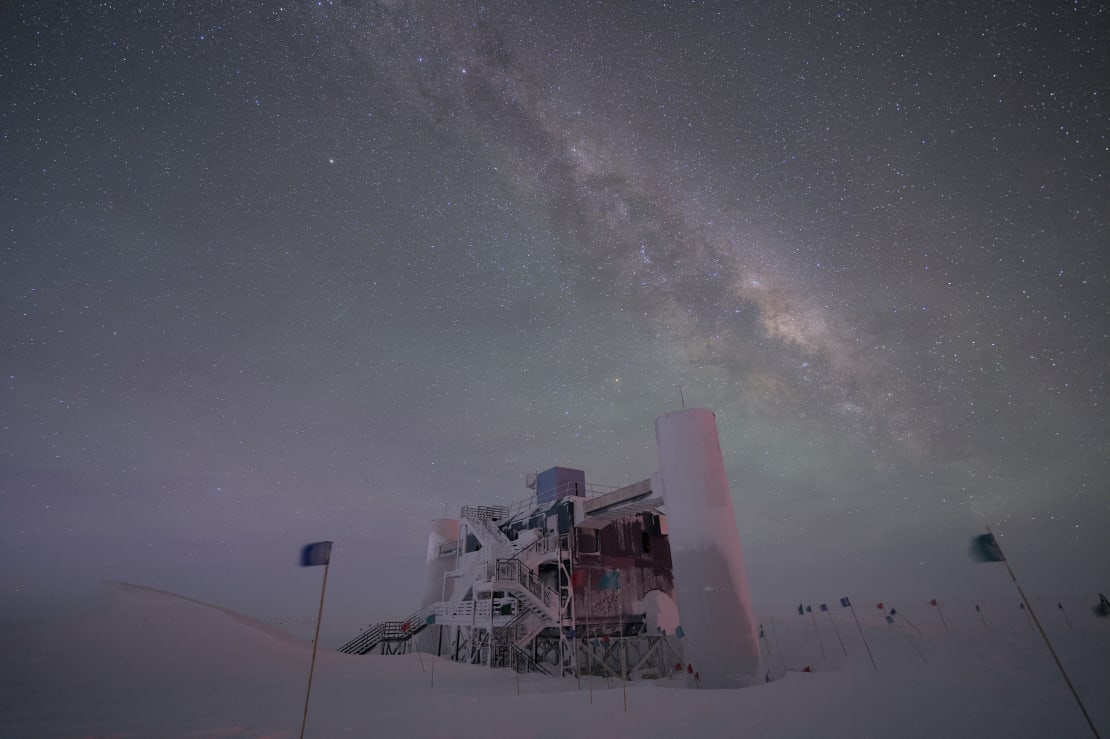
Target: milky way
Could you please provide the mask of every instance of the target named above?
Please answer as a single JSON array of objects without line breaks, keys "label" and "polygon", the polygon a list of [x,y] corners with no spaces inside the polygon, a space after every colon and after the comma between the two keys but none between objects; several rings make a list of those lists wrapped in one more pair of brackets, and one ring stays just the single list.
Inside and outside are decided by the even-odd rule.
[{"label": "milky way", "polygon": [[[719,64],[721,76],[734,73],[728,59],[751,35],[711,40],[717,46],[695,51],[682,47],[683,34],[666,26],[674,10],[586,12],[584,19],[553,9],[453,8],[387,3],[325,13],[322,35],[345,50],[338,63],[376,71],[412,109],[482,149],[509,187],[527,192],[560,236],[561,256],[603,305],[640,312],[680,340],[692,363],[718,366],[741,383],[740,396],[775,413],[793,401],[816,405],[846,428],[893,438],[911,452],[927,455],[946,433],[966,424],[966,407],[950,414],[927,406],[952,404],[953,385],[969,386],[968,396],[985,389],[947,359],[979,365],[981,374],[1000,374],[995,341],[980,347],[962,325],[994,306],[942,291],[953,282],[931,281],[943,292],[923,305],[891,296],[885,305],[874,296],[869,269],[862,265],[843,267],[863,274],[832,291],[819,289],[798,267],[796,253],[820,253],[809,236],[767,237],[745,208],[730,207],[708,183],[698,181],[698,144],[670,139],[661,144],[638,123],[668,104],[671,92],[654,97],[652,73],[677,55],[695,54]],[[923,216],[899,222],[920,206],[910,202],[880,223],[893,231],[837,235],[837,250],[890,251],[897,262],[905,248],[882,238],[914,240],[921,271],[928,271],[930,242],[911,232]],[[882,201],[892,196],[867,182],[851,183],[858,169],[851,151],[843,162],[826,155],[848,185],[837,200]],[[931,350],[924,361],[892,356],[907,329],[941,348],[955,333],[961,346]],[[707,86],[736,107],[724,115],[751,119],[744,93],[753,81],[722,93],[715,79]],[[905,65],[921,76],[910,83],[886,71],[888,86],[908,85],[917,97],[938,72]],[[828,68],[829,58],[816,55],[802,63],[820,80],[832,81],[849,70]],[[950,244],[937,244],[936,262],[946,276],[963,272]],[[949,57],[958,57],[975,33],[967,29],[941,41]],[[766,140],[746,122],[735,143],[742,152]],[[687,100],[676,105],[680,119],[711,115]],[[911,34],[904,41],[921,56],[934,45]],[[924,105],[876,100],[876,112]],[[624,43],[599,60],[608,32]],[[837,30],[832,35],[840,48],[862,43]],[[893,169],[904,155],[889,154],[878,168]],[[929,117],[921,135],[944,137]],[[798,134],[797,121],[785,120],[774,128]],[[850,90],[883,92],[853,80]],[[863,71],[883,76],[873,61]],[[976,432],[975,423],[959,431],[966,437]],[[939,191],[937,198],[967,197]],[[837,148],[832,139],[816,147]]]}]

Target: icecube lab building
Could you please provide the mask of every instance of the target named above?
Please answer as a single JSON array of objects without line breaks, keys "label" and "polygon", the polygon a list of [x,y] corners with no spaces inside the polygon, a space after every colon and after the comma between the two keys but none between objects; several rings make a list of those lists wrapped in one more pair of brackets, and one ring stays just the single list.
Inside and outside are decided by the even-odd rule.
[{"label": "icecube lab building", "polygon": [[459,518],[434,520],[428,546],[425,594],[421,607],[404,620],[374,624],[338,650],[353,654],[405,652],[415,648],[459,661],[560,675],[589,673],[627,679],[672,675],[704,688],[742,687],[761,681],[759,644],[714,414],[702,408],[676,410],[655,419],[659,471],[650,478],[618,488],[588,485],[583,471],[553,466],[528,481],[535,493],[516,505],[464,505]]}]

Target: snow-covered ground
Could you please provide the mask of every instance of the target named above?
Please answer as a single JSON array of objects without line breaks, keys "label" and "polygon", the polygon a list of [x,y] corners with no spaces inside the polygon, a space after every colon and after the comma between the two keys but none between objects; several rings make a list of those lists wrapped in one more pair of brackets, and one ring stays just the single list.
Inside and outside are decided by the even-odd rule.
[{"label": "snow-covered ground", "polygon": [[[426,655],[351,657],[328,649],[318,653],[306,736],[317,737],[862,737],[1081,737],[1093,735],[1044,645],[1014,602],[1004,607],[983,603],[989,631],[969,604],[943,604],[950,631],[944,629],[935,610],[922,605],[905,612],[922,635],[900,618],[890,627],[872,604],[856,607],[878,670],[874,669],[849,611],[836,607],[832,613],[848,654],[846,658],[827,614],[818,613],[819,643],[812,618],[787,609],[762,611],[768,668],[784,676],[764,686],[738,691],[680,689],[680,680],[629,683],[626,712],[621,684],[596,678],[582,682],[466,666]],[[250,617],[169,593],[131,585],[105,584],[51,622],[10,629],[0,637],[0,735],[7,737],[297,737],[300,729],[311,645]],[[1110,737],[1110,619],[1099,619],[1087,608],[1069,610],[1070,630],[1055,603],[1035,603],[1038,613],[1101,735]]]}]

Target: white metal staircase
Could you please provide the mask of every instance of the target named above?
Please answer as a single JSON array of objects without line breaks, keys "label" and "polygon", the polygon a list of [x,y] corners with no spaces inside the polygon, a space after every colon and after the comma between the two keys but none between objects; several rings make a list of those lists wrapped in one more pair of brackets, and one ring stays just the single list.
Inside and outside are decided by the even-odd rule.
[{"label": "white metal staircase", "polygon": [[537,671],[551,674],[548,669],[538,662],[524,649],[539,632],[548,625],[546,620],[527,610],[523,610],[506,625],[493,629],[492,644],[493,651],[492,660],[494,664],[509,666],[518,671]]},{"label": "white metal staircase", "polygon": [[350,654],[367,654],[380,645],[391,643],[406,643],[414,636],[436,619],[428,618],[442,616],[446,609],[444,603],[436,603],[416,611],[407,618],[399,621],[386,621],[376,624],[341,646],[338,651]]},{"label": "white metal staircase", "polygon": [[475,589],[478,594],[494,591],[503,591],[516,597],[523,607],[547,619],[551,625],[559,624],[560,598],[558,591],[543,583],[536,572],[519,559],[498,559],[494,564],[488,581],[475,584]]},{"label": "white metal staircase", "polygon": [[504,518],[508,513],[508,508],[500,506],[464,506],[461,511],[461,518],[468,524],[468,528],[476,537],[483,548],[487,548],[496,556],[508,556],[511,552],[511,542],[498,527],[495,522]]},{"label": "white metal staircase", "polygon": [[[562,550],[562,542],[555,550],[549,536],[523,546],[512,543],[496,523],[507,519],[509,508],[497,506],[467,506],[460,511],[467,530],[476,537],[481,547],[480,553],[463,554],[457,569],[446,574],[455,580],[451,598],[423,608],[401,621],[388,621],[377,624],[340,647],[339,651],[351,654],[366,654],[378,648],[385,654],[405,651],[411,638],[431,622],[438,625],[461,627],[471,639],[468,650],[475,658],[487,648],[491,665],[546,671],[526,650],[545,628],[561,626],[564,601],[569,602],[569,590],[564,594],[548,585],[523,557],[535,562],[548,561]],[[506,599],[495,605],[496,593]]]}]

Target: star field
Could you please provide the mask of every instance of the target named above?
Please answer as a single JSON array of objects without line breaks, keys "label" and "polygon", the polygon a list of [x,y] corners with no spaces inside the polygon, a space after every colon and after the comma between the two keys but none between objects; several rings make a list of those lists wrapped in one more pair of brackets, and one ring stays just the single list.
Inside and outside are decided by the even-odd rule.
[{"label": "star field", "polygon": [[867,3],[323,2],[272,5],[94,3],[74,9],[34,3],[0,9],[0,370],[0,534],[9,563],[0,591],[16,605],[32,591],[111,577],[180,591],[266,617],[297,607],[316,582],[290,567],[300,543],[334,538],[337,620],[358,623],[409,608],[421,587],[427,521],[472,502],[511,502],[526,496],[522,475],[557,463],[584,468],[590,482],[623,485],[655,471],[653,418],[685,401],[716,411],[755,600],[778,603],[825,586],[931,596],[1005,584],[964,562],[965,539],[990,523],[1034,587],[1106,588],[1110,512],[1107,402],[1110,184],[1108,11],[1089,3],[872,5]]}]

